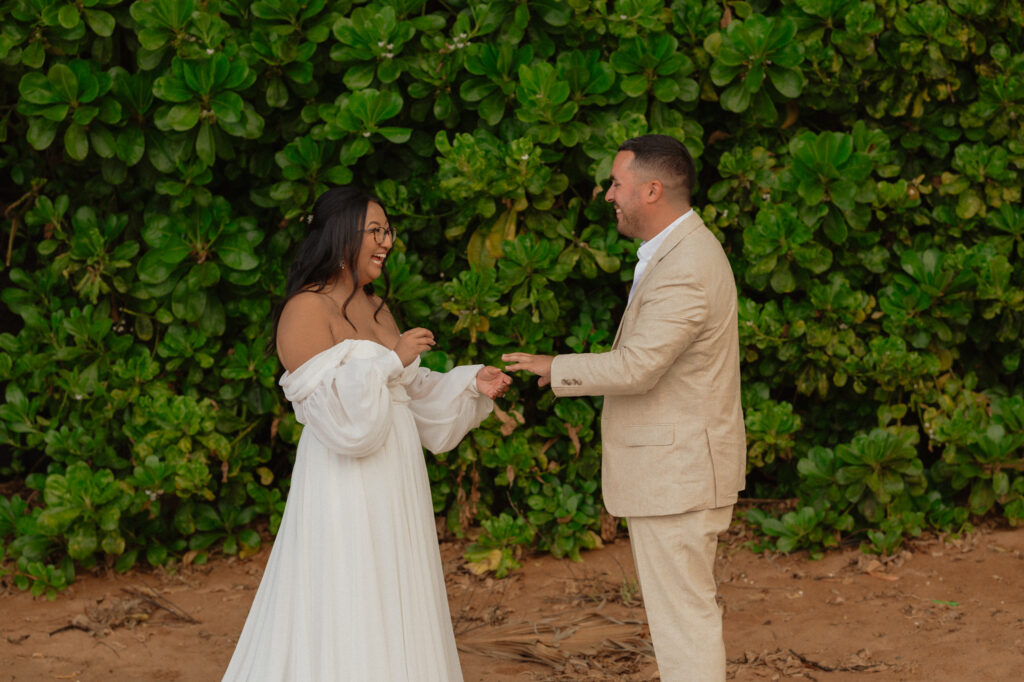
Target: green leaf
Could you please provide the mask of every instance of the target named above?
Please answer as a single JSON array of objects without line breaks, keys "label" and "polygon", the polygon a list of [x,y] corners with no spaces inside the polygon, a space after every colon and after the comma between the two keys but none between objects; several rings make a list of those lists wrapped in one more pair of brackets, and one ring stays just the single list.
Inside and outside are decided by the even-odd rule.
[{"label": "green leaf", "polygon": [[367,88],[372,84],[376,73],[376,65],[372,63],[364,63],[352,66],[346,72],[342,80],[346,87],[350,90],[355,91]]},{"label": "green leaf", "polygon": [[41,69],[46,59],[46,53],[41,39],[37,39],[30,42],[22,53],[21,59],[21,63],[30,68],[35,69]]},{"label": "green leaf", "polygon": [[534,0],[531,4],[532,8],[536,11],[543,21],[554,27],[561,27],[567,25],[571,19],[573,14],[572,8],[567,5],[563,0]]},{"label": "green leaf", "polygon": [[199,329],[206,337],[218,337],[223,335],[226,327],[226,316],[224,307],[216,296],[206,296],[206,305],[198,322]]},{"label": "green leaf", "polygon": [[101,548],[107,555],[116,556],[120,555],[124,552],[125,546],[125,540],[120,534],[114,533],[107,533],[101,542]]},{"label": "green leaf", "polygon": [[377,67],[376,74],[382,83],[388,84],[394,82],[402,73],[404,66],[402,61],[395,59],[388,59],[379,63]]},{"label": "green leaf", "polygon": [[345,166],[333,166],[324,173],[324,177],[329,181],[338,185],[343,185],[351,183],[354,176],[352,170]]},{"label": "green leaf", "polygon": [[258,257],[253,253],[252,246],[242,234],[232,234],[222,238],[216,243],[216,253],[226,266],[235,270],[246,271],[257,267],[260,263]]},{"label": "green leaf", "polygon": [[630,97],[639,97],[646,93],[649,83],[647,77],[641,74],[635,74],[623,78],[620,84],[623,92]]},{"label": "green leaf", "polygon": [[95,118],[99,113],[98,107],[90,106],[79,106],[74,110],[73,117],[74,122],[82,126],[88,126]]},{"label": "green leaf", "polygon": [[800,72],[790,69],[784,69],[776,67],[768,68],[768,74],[772,83],[781,94],[791,99],[799,97],[802,91],[803,80]]},{"label": "green leaf", "polygon": [[753,112],[760,121],[769,123],[773,122],[777,119],[778,113],[772,100],[766,90],[762,89],[752,96]]},{"label": "green leaf", "polygon": [[483,78],[471,78],[462,82],[459,90],[459,94],[462,99],[467,102],[477,102],[482,100],[496,90],[497,86],[487,79]]},{"label": "green leaf", "polygon": [[223,523],[214,508],[209,505],[203,504],[196,509],[195,519],[196,527],[202,531],[214,531],[223,529]]},{"label": "green leaf", "polygon": [[166,281],[174,269],[174,266],[165,262],[158,251],[153,250],[146,253],[140,260],[137,267],[138,274],[140,281],[149,284],[158,284]]},{"label": "green leaf", "polygon": [[482,101],[478,110],[481,117],[484,121],[490,125],[495,125],[503,118],[506,105],[506,98],[502,93],[498,92],[489,96]]},{"label": "green leaf", "polygon": [[999,471],[994,474],[992,479],[993,487],[993,491],[995,495],[1000,496],[1006,495],[1010,489],[1010,482],[1009,475],[1004,471]]},{"label": "green leaf", "polygon": [[276,108],[281,108],[287,105],[289,98],[288,90],[281,78],[272,78],[267,87],[265,99],[267,105]]},{"label": "green leaf", "polygon": [[66,64],[58,63],[51,67],[47,75],[48,80],[52,83],[55,91],[60,97],[61,101],[71,104],[77,102],[79,89],[79,85],[78,80],[74,73]]},{"label": "green leaf", "polygon": [[351,140],[342,146],[339,155],[339,159],[342,164],[346,166],[351,166],[360,158],[370,152],[372,148],[369,140],[365,137],[360,136]]},{"label": "green leaf", "polygon": [[179,131],[185,131],[190,130],[198,124],[201,108],[198,102],[190,102],[186,104],[175,105],[169,109],[166,120],[168,125],[174,130]]},{"label": "green leaf", "polygon": [[837,244],[842,244],[846,241],[848,234],[847,224],[841,213],[835,207],[829,207],[829,212],[826,218],[823,222],[823,228],[825,233],[831,241]]},{"label": "green leaf", "polygon": [[33,117],[29,122],[29,126],[27,134],[27,139],[29,143],[34,149],[41,150],[49,148],[55,138],[58,128],[58,123],[45,119]]},{"label": "green leaf", "polygon": [[89,133],[90,142],[92,147],[101,158],[108,159],[114,157],[116,153],[116,141],[112,132],[105,126],[99,124],[90,128]]},{"label": "green leaf", "polygon": [[176,318],[189,322],[194,322],[200,318],[207,304],[207,292],[193,285],[187,277],[179,281],[172,292],[171,303],[171,309]]},{"label": "green leaf", "polygon": [[240,543],[249,548],[258,548],[261,542],[259,534],[251,529],[245,529],[238,533],[238,539]]},{"label": "green leaf", "polygon": [[141,129],[132,127],[128,127],[121,130],[117,137],[116,144],[116,153],[118,158],[129,166],[133,166],[141,160],[145,152],[145,136]]},{"label": "green leaf", "polygon": [[200,127],[196,137],[195,148],[199,159],[207,165],[213,165],[216,159],[216,145],[210,124],[205,120]]},{"label": "green leaf", "polygon": [[776,268],[771,277],[770,282],[773,290],[779,293],[788,293],[794,291],[796,287],[796,280],[788,264],[784,262],[782,265]]},{"label": "green leaf", "polygon": [[19,84],[19,94],[24,101],[34,104],[43,105],[61,103],[62,99],[52,86],[51,81],[43,74],[36,72],[30,72],[21,77]]},{"label": "green leaf", "polygon": [[408,141],[413,130],[409,128],[391,127],[382,127],[377,130],[377,132],[391,142],[397,144],[402,144]]},{"label": "green leaf", "polygon": [[721,96],[721,106],[728,111],[739,113],[743,112],[749,107],[751,98],[749,91],[744,86],[742,82],[734,84],[725,90]]},{"label": "green leaf", "polygon": [[86,21],[90,28],[98,35],[102,37],[107,37],[111,36],[116,25],[114,17],[107,12],[97,10],[85,9],[84,13]]},{"label": "green leaf", "polygon": [[143,341],[148,341],[153,338],[154,328],[151,318],[145,315],[138,315],[135,319],[135,333],[138,338]]},{"label": "green leaf", "polygon": [[89,558],[97,551],[99,543],[95,527],[90,524],[79,527],[69,536],[67,541],[68,553],[73,559],[84,560]]},{"label": "green leaf", "polygon": [[146,561],[152,566],[160,566],[166,564],[168,557],[167,548],[161,545],[154,545],[147,548],[146,553]]},{"label": "green leaf", "polygon": [[136,564],[138,556],[138,550],[133,549],[120,555],[118,559],[115,563],[115,570],[119,573],[124,573],[131,569]]},{"label": "green leaf", "polygon": [[240,95],[234,92],[222,92],[211,98],[211,107],[219,122],[224,123],[234,123],[239,121],[242,115],[244,108],[244,103]]},{"label": "green leaf", "polygon": [[50,506],[43,510],[39,515],[36,521],[36,526],[40,533],[51,536],[57,535],[63,532],[75,519],[79,517],[81,512],[79,508],[70,506]]},{"label": "green leaf", "polygon": [[173,103],[183,103],[188,102],[193,99],[193,92],[187,85],[184,80],[172,75],[165,75],[153,81],[152,90],[152,94],[158,98]]},{"label": "green leaf", "polygon": [[66,29],[73,29],[80,23],[81,19],[79,11],[77,7],[69,4],[61,6],[57,14],[59,24]]},{"label": "green leaf", "polygon": [[80,125],[76,123],[72,123],[65,132],[64,140],[66,152],[71,159],[78,161],[82,161],[88,156],[89,146],[89,141],[85,129]]},{"label": "green leaf", "polygon": [[759,63],[755,63],[750,68],[742,81],[743,85],[752,96],[761,89],[764,78],[764,67]]}]

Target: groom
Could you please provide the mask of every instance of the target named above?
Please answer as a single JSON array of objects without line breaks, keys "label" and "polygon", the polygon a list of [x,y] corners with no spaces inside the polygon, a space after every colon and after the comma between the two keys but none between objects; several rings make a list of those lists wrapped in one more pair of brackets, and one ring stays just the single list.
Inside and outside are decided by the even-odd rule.
[{"label": "groom", "polygon": [[626,517],[658,666],[663,682],[722,682],[726,675],[726,657],[713,571],[718,535],[728,528],[737,494],[744,486],[746,447],[741,405],[736,286],[729,262],[719,242],[690,207],[695,170],[689,151],[676,138],[648,134],[622,143],[612,165],[611,185],[604,198],[614,205],[620,234],[642,240],[628,302],[610,352],[546,356],[515,352],[503,355],[507,371],[525,370],[540,376],[539,385],[551,385],[556,396],[605,395],[602,419],[602,483],[605,506],[611,514]]}]

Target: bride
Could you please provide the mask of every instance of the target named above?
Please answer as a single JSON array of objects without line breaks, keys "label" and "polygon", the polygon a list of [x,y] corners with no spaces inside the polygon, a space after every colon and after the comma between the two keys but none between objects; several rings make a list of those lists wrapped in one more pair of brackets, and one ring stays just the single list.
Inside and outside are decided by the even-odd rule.
[{"label": "bride", "polygon": [[421,445],[436,453],[450,450],[492,410],[492,399],[504,394],[512,380],[495,367],[463,366],[442,374],[419,367],[419,354],[434,345],[433,333],[421,327],[400,332],[384,301],[372,294],[371,282],[381,275],[396,234],[379,199],[351,186],[326,191],[315,203],[308,232],[290,269],[285,302],[275,322],[275,343],[285,371],[280,382],[304,429],[298,447],[286,509],[260,585],[226,673],[224,681],[449,681],[462,679],[446,597],[429,486]]}]

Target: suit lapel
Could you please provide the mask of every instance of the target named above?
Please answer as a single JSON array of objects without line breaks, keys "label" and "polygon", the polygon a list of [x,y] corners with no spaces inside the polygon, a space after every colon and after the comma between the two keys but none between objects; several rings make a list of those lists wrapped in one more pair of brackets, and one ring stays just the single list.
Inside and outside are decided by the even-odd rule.
[{"label": "suit lapel", "polygon": [[669,253],[675,248],[690,234],[699,228],[704,226],[702,219],[694,212],[691,216],[678,225],[660,246],[645,270],[633,293],[632,301],[628,302],[619,324],[612,348],[617,348],[627,317],[635,310],[634,306],[640,299],[646,283],[650,281],[652,272],[665,257]]}]

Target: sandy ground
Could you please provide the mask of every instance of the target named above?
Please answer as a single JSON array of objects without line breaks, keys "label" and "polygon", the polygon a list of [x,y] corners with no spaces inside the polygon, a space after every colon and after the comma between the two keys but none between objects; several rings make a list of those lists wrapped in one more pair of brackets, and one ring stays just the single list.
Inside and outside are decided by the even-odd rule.
[{"label": "sandy ground", "polygon": [[[730,679],[741,681],[795,679],[830,681],[995,681],[1024,679],[1024,529],[989,529],[958,539],[933,538],[911,542],[901,554],[882,561],[850,548],[811,562],[803,553],[789,556],[756,555],[743,547],[746,532],[735,527],[720,546],[718,572],[725,622]],[[175,571],[83,576],[54,602],[36,598],[0,583],[0,680],[177,680],[198,682],[218,680],[229,659],[260,578],[268,548],[250,560],[224,559]],[[503,580],[474,576],[461,565],[462,544],[442,542],[453,619],[466,681],[655,680],[657,675],[627,538],[620,538],[576,563],[544,556],[525,556],[523,569]]]}]

